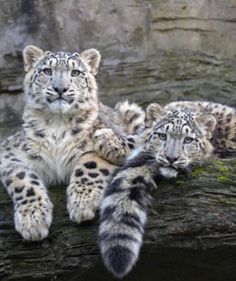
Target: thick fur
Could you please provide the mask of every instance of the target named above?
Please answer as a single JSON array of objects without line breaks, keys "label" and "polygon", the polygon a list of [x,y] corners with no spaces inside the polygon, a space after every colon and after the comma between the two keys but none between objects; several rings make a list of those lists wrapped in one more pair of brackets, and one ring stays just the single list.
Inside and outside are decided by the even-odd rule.
[{"label": "thick fur", "polygon": [[166,111],[183,110],[190,112],[193,116],[206,115],[210,115],[214,117],[216,122],[214,127],[213,134],[209,137],[214,150],[214,153],[218,154],[222,154],[226,153],[235,152],[236,148],[236,109],[222,104],[217,103],[196,101],[197,102],[185,101],[181,102],[174,102],[166,105],[165,107]]},{"label": "thick fur", "polygon": [[147,217],[147,212],[151,199],[151,192],[156,186],[161,179],[176,177],[180,171],[190,174],[193,166],[202,164],[209,160],[214,153],[229,151],[236,152],[236,114],[235,109],[223,105],[206,102],[177,102],[169,104],[163,108],[158,104],[151,104],[147,109],[147,126],[142,135],[142,145],[133,152],[128,158],[125,164],[115,175],[109,185],[103,201],[100,208],[100,213],[99,244],[104,262],[107,267],[116,277],[121,278],[130,271],[137,260],[142,242],[144,231],[144,227]]},{"label": "thick fur", "polygon": [[[118,142],[123,149],[122,154],[129,153],[134,147],[130,146],[133,137],[125,138],[129,133],[133,133],[132,128],[137,126],[136,117],[141,121],[140,126],[143,126],[144,119],[140,118],[142,110],[138,107],[138,115],[128,123],[122,124],[122,117],[120,111],[110,109],[97,101],[97,86],[95,78],[100,60],[100,53],[92,48],[81,53],[54,52],[45,52],[34,46],[27,46],[24,51],[24,58],[26,74],[24,84],[26,103],[23,116],[23,130],[7,139],[0,147],[0,177],[14,203],[14,216],[16,230],[20,232],[24,239],[31,240],[39,240],[47,237],[52,218],[53,207],[47,192],[47,187],[52,184],[67,184],[67,208],[71,219],[77,223],[93,218],[100,203],[109,178],[116,167],[116,158],[105,160],[107,153],[104,148],[106,144],[97,145],[97,136],[107,135],[108,141]],[[119,150],[113,152],[111,147],[111,155],[114,154],[120,162]],[[106,130],[113,133],[108,135]],[[130,107],[126,103],[126,110]]]},{"label": "thick fur", "polygon": [[148,208],[151,203],[151,193],[156,185],[153,178],[152,171],[152,165],[153,158],[146,155],[141,152],[127,161],[123,168],[117,171],[110,183],[104,199],[101,205],[100,210],[99,244],[104,263],[107,267],[116,277],[121,278],[126,275],[137,261],[144,234],[144,228],[147,218],[147,214]]}]

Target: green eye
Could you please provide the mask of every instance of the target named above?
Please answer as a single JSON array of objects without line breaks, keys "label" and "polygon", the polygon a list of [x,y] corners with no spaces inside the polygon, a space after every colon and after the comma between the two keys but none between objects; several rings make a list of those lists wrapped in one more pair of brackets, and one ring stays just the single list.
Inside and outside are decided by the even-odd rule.
[{"label": "green eye", "polygon": [[158,133],[158,136],[160,140],[165,141],[167,139],[167,135],[162,133]]},{"label": "green eye", "polygon": [[72,70],[71,75],[72,77],[76,77],[80,75],[81,72],[78,70]]},{"label": "green eye", "polygon": [[187,144],[191,143],[194,139],[190,137],[185,137],[184,142],[186,144]]},{"label": "green eye", "polygon": [[52,74],[52,70],[50,68],[46,68],[44,69],[43,70],[44,74],[48,75],[46,76],[51,76]]}]

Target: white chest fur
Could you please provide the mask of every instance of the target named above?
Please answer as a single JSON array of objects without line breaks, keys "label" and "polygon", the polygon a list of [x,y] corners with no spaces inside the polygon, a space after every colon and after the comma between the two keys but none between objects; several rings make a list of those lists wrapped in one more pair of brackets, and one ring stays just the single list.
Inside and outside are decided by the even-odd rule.
[{"label": "white chest fur", "polygon": [[38,172],[46,184],[68,183],[71,174],[80,156],[86,152],[94,150],[90,135],[92,130],[73,131],[70,126],[65,126],[65,124],[58,123],[54,123],[42,130],[42,136],[35,135],[35,131],[28,130],[27,135],[27,144],[29,148],[27,160],[32,168]]}]

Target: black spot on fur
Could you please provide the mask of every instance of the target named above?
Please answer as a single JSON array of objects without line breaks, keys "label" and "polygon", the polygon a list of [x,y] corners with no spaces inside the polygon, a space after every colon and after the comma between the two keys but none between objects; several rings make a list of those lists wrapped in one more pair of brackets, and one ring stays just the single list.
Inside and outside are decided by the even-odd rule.
[{"label": "black spot on fur", "polygon": [[108,176],[110,174],[109,170],[105,169],[101,169],[99,170],[103,175]]},{"label": "black spot on fur", "polygon": [[80,123],[84,121],[84,118],[80,117],[78,117],[77,119],[76,117],[76,122],[79,123]]},{"label": "black spot on fur", "polygon": [[128,145],[130,149],[134,149],[135,145],[134,147],[134,144],[128,143]]},{"label": "black spot on fur", "polygon": [[143,229],[140,225],[140,221],[139,217],[132,214],[126,213],[125,213],[122,218],[121,220],[121,224],[122,223],[132,228],[134,228],[138,230],[139,232],[143,233]]},{"label": "black spot on fur", "polygon": [[38,185],[39,185],[39,182],[35,180],[33,180],[32,179],[31,184]]},{"label": "black spot on fur", "polygon": [[88,182],[88,178],[84,178],[86,177],[82,178],[81,179],[81,184],[84,184]]},{"label": "black spot on fur", "polygon": [[37,137],[44,138],[45,136],[45,134],[41,132],[36,132],[33,134]]},{"label": "black spot on fur", "polygon": [[141,186],[140,184],[131,188],[130,187],[129,199],[135,201],[140,207],[141,208],[145,210],[150,206],[151,202],[151,194],[150,194],[153,189],[153,185],[150,183],[148,183],[148,184],[144,186],[143,183]]},{"label": "black spot on fur", "polygon": [[34,188],[30,188],[29,190],[28,188],[26,195],[28,197],[36,195],[35,194],[34,190],[32,189]]},{"label": "black spot on fur", "polygon": [[89,176],[93,178],[95,178],[100,174],[96,173],[90,173],[92,172],[88,173]]},{"label": "black spot on fur", "polygon": [[16,187],[15,189],[15,193],[21,193],[23,191],[24,187]]},{"label": "black spot on fur", "polygon": [[135,113],[130,119],[129,122],[131,123],[136,119],[140,117],[140,114],[139,113]]},{"label": "black spot on fur", "polygon": [[16,158],[12,158],[11,160],[17,162],[22,162],[20,160]]},{"label": "black spot on fur", "polygon": [[17,174],[16,173],[16,177],[18,177],[20,179],[24,179],[25,175],[25,172],[21,171],[23,172],[21,172]]},{"label": "black spot on fur", "polygon": [[88,182],[87,185],[89,186],[94,185],[94,182]]},{"label": "black spot on fur", "polygon": [[88,169],[95,169],[97,166],[96,162],[92,161],[88,161],[90,162],[87,162],[83,165]]},{"label": "black spot on fur", "polygon": [[139,176],[137,177],[132,180],[132,184],[134,184],[141,183],[146,184],[146,182],[143,176]]},{"label": "black spot on fur", "polygon": [[135,125],[137,126],[134,126],[133,132],[135,132],[139,129],[140,125]]},{"label": "black spot on fur", "polygon": [[32,179],[36,179],[37,181],[38,177],[38,176],[32,173],[31,172],[30,176]]},{"label": "black spot on fur", "polygon": [[113,179],[110,184],[109,184],[105,194],[105,196],[108,196],[113,194],[122,192],[124,190],[121,187],[122,182],[122,178],[119,178],[113,181]]},{"label": "black spot on fur", "polygon": [[111,218],[116,209],[116,206],[110,206],[106,207],[106,208],[102,210],[102,214],[100,218],[100,220],[101,222]]},{"label": "black spot on fur", "polygon": [[140,201],[141,197],[142,197],[140,188],[135,186],[136,187],[132,187],[130,190],[130,192],[129,196],[130,200],[139,201]]},{"label": "black spot on fur", "polygon": [[80,177],[84,175],[84,171],[83,173],[82,169],[78,168],[77,170],[76,168],[75,175],[76,177]]},{"label": "black spot on fur", "polygon": [[73,155],[69,158],[67,162],[69,163],[75,158],[76,154]]}]

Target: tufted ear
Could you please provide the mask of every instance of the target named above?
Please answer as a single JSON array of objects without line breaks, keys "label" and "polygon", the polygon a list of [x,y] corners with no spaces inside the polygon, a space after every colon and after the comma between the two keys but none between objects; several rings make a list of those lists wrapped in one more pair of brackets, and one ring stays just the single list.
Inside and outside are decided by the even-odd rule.
[{"label": "tufted ear", "polygon": [[86,62],[89,66],[90,68],[90,72],[94,75],[98,74],[97,73],[100,62],[101,56],[99,52],[95,49],[89,49],[84,51],[80,54],[81,56]]},{"label": "tufted ear", "polygon": [[150,127],[151,127],[154,121],[158,121],[163,118],[163,117],[167,115],[167,111],[160,105],[157,103],[153,103],[149,105],[146,110],[146,114],[147,126]]},{"label": "tufted ear", "polygon": [[206,137],[210,139],[213,137],[214,131],[216,127],[217,123],[216,119],[213,115],[209,114],[203,114],[197,117],[196,116],[196,121],[200,128],[203,128],[206,134]]},{"label": "tufted ear", "polygon": [[38,62],[40,58],[44,55],[44,51],[37,47],[32,45],[28,45],[24,50],[23,52],[24,64],[25,71],[28,72],[33,67],[34,63]]}]

